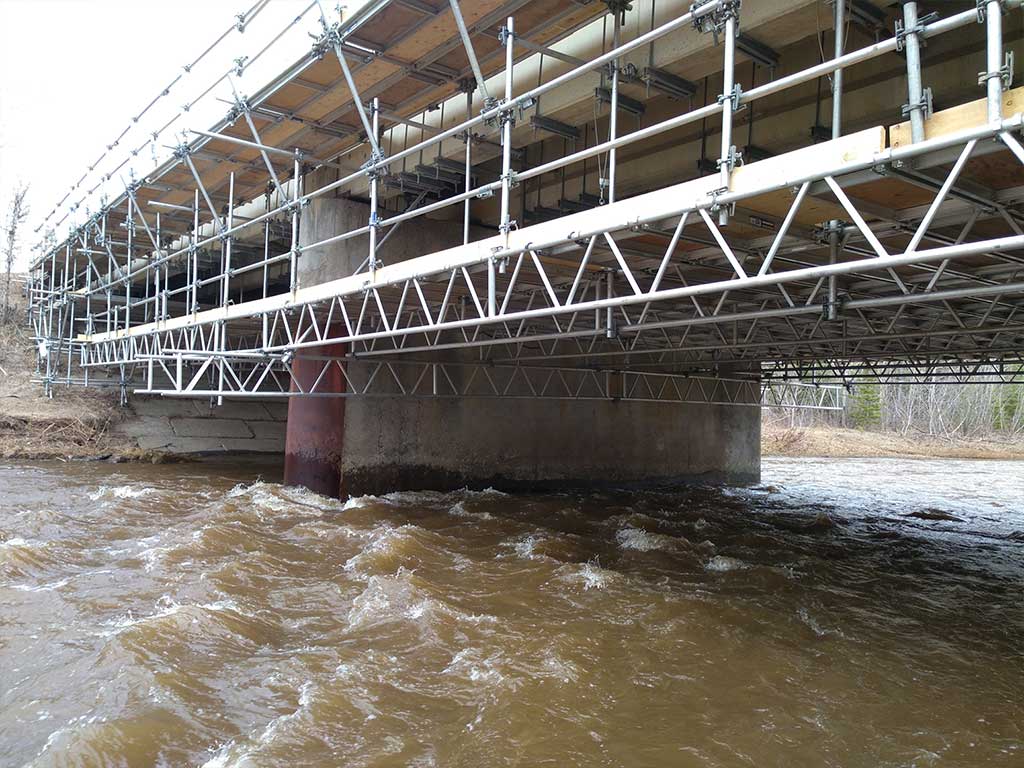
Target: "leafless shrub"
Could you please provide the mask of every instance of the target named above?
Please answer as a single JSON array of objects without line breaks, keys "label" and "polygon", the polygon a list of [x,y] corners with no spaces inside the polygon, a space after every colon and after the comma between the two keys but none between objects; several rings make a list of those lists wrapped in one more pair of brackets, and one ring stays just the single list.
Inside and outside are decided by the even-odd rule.
[{"label": "leafless shrub", "polygon": [[28,215],[29,211],[26,200],[28,189],[27,185],[21,185],[15,189],[12,197],[5,227],[6,238],[4,256],[5,268],[2,297],[0,297],[0,325],[6,325],[12,320],[11,304],[12,274],[15,258],[18,251],[18,235],[19,229]]}]

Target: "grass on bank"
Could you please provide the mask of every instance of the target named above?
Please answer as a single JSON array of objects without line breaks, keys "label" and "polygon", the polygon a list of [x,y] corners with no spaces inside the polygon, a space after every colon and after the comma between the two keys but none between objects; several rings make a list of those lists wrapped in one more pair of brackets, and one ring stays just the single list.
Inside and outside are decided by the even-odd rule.
[{"label": "grass on bank", "polygon": [[984,459],[1024,460],[1024,439],[963,439],[947,440],[918,435],[902,435],[889,431],[874,431],[827,426],[799,427],[792,428],[763,423],[761,436],[762,456],[846,458],[861,457],[867,458],[881,457]]}]

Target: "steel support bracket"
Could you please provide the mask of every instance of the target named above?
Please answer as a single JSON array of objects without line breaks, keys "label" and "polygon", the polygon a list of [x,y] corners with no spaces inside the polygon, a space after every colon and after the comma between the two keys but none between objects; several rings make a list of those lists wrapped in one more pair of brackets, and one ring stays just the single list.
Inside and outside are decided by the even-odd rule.
[{"label": "steel support bracket", "polygon": [[849,222],[839,219],[835,219],[813,229],[813,235],[816,240],[823,245],[829,245],[830,234],[837,233],[841,236],[845,228],[849,226]]},{"label": "steel support bracket", "polygon": [[632,10],[632,0],[604,0],[610,14],[619,16],[621,22],[625,23],[625,16],[626,12]]},{"label": "steel support bracket", "polygon": [[247,114],[251,114],[252,109],[246,98],[240,96],[237,97],[233,106],[229,109],[228,118],[233,125],[237,119]]},{"label": "steel support bracket", "polygon": [[[513,128],[516,123],[515,112],[516,106],[509,107],[505,106],[506,102],[503,100],[495,100],[493,105],[489,109],[497,107],[501,107],[500,111],[495,115],[485,120],[485,124],[492,128],[498,128],[502,126],[506,123],[511,123]],[[487,107],[482,111],[487,111]]]},{"label": "steel support bracket", "polygon": [[370,157],[360,166],[360,169],[367,172],[367,177],[372,179],[382,177],[387,175],[387,167],[373,168],[386,160],[386,156],[382,150],[376,152],[372,152]]},{"label": "steel support bracket", "polygon": [[[537,103],[536,99],[530,97],[518,103],[517,107],[519,115],[519,120],[523,120],[525,116],[525,112],[534,107]],[[513,127],[515,124],[515,120],[513,117]]]},{"label": "steel support bracket", "polygon": [[322,60],[332,48],[330,41],[327,36],[316,37],[312,35],[309,36],[314,37],[314,42],[311,48],[311,55],[317,60]]},{"label": "steel support bracket", "polygon": [[614,60],[606,63],[601,69],[607,78],[612,79],[618,70],[620,82],[638,82],[642,79],[640,71],[635,64],[628,62],[619,66]]}]

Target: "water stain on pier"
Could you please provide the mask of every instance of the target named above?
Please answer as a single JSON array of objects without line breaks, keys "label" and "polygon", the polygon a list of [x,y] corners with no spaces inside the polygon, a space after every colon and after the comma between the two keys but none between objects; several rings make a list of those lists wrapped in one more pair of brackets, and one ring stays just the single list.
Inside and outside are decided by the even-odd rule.
[{"label": "water stain on pier", "polygon": [[657,492],[507,496],[497,492],[403,493],[338,502],[252,478],[252,469],[202,466],[11,465],[0,467],[0,759],[2,765],[411,766],[548,765],[653,766],[1020,766],[1024,756],[1024,467],[1013,462],[766,460],[765,485],[752,489],[676,489]]}]

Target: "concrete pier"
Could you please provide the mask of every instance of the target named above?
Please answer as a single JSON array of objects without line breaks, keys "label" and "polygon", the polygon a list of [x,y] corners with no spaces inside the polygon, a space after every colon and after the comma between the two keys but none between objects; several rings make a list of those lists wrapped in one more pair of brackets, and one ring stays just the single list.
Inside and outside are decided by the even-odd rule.
[{"label": "concrete pier", "polygon": [[448,489],[462,487],[493,487],[503,490],[539,490],[578,487],[622,487],[684,482],[757,482],[760,474],[760,410],[754,407],[638,402],[474,399],[417,399],[397,398],[350,401],[341,456],[342,492],[348,494],[377,493],[401,489]]},{"label": "concrete pier", "polygon": [[[308,486],[322,493],[343,496],[411,489],[445,489],[489,486],[509,490],[640,485],[693,481],[755,482],[760,474],[760,411],[757,407],[602,400],[568,400],[516,398],[418,398],[398,396],[344,398],[290,398],[286,482]],[[462,243],[461,222],[417,219],[392,236],[378,255],[388,264]],[[319,197],[303,212],[300,241],[307,244],[363,225],[369,216],[366,204],[346,199]],[[348,275],[367,257],[367,238],[356,238],[310,251],[299,259],[299,284],[305,287]],[[321,366],[297,356],[292,367],[298,376],[317,376]],[[461,350],[450,359],[472,360],[472,350]],[[337,351],[319,350],[318,356],[341,354]]]}]

